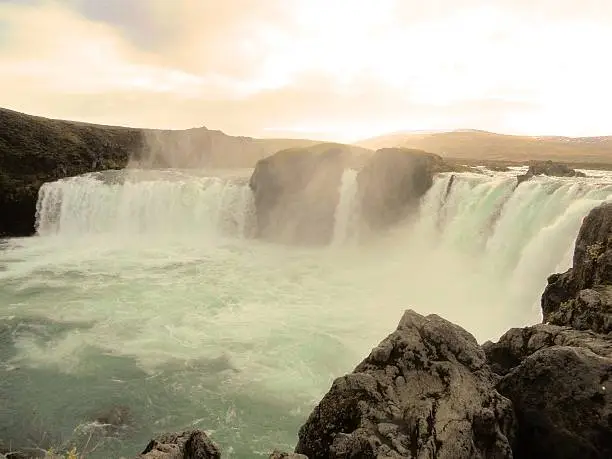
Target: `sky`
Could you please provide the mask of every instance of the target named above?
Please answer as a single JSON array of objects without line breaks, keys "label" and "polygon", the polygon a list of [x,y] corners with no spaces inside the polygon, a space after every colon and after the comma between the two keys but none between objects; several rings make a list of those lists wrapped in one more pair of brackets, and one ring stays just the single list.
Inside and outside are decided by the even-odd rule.
[{"label": "sky", "polygon": [[105,124],[174,129],[204,126],[231,134],[264,137],[298,137],[350,141],[404,130],[482,129],[512,134],[581,136],[612,134],[612,89],[612,59],[612,0],[0,0],[0,106],[28,113]]}]

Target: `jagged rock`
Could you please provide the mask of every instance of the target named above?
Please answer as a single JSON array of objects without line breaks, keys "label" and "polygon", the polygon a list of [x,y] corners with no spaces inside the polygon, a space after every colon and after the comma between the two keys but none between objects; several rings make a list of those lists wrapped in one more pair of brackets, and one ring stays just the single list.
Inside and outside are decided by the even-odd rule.
[{"label": "jagged rock", "polygon": [[292,244],[328,244],[333,234],[334,216],[339,199],[339,190],[342,174],[351,151],[335,146],[329,146],[310,149],[301,148],[281,151],[258,162],[249,182],[254,195],[257,218],[257,237],[277,242]]},{"label": "jagged rock", "polygon": [[406,311],[396,331],[379,344],[361,364],[350,374],[335,380],[330,390],[315,409],[299,432],[299,441],[295,451],[311,458],[418,458],[512,458],[511,444],[515,433],[515,422],[510,402],[493,388],[495,379],[485,361],[485,354],[471,335],[459,327],[435,315],[424,317],[412,311]]},{"label": "jagged rock", "polygon": [[549,160],[547,161],[532,161],[529,165],[528,171],[524,174],[517,177],[518,182],[519,184],[537,175],[544,175],[562,177],[583,177],[587,176],[583,172],[577,171],[564,164],[558,163]]},{"label": "jagged rock", "polygon": [[600,356],[587,349],[567,346],[554,346],[539,351],[529,356],[517,367],[503,378],[497,387],[500,392],[512,400],[519,427],[515,457],[526,459],[548,458],[553,459],[573,459],[578,458],[607,459],[612,457],[612,359]]},{"label": "jagged rock", "polygon": [[586,289],[579,291],[576,298],[561,303],[558,308],[550,312],[547,316],[548,321],[552,324],[566,324],[578,330],[592,330],[599,333],[608,333],[612,332],[612,286],[598,286],[593,289]]},{"label": "jagged rock", "polygon": [[572,268],[562,274],[555,274],[549,277],[548,284],[542,297],[543,321],[561,325],[569,325],[579,329],[592,329],[597,332],[608,333],[612,331],[612,251],[612,203],[605,203],[593,209],[584,220],[578,235],[576,242]]},{"label": "jagged rock", "polygon": [[487,342],[482,345],[489,363],[494,372],[500,375],[505,375],[520,364],[528,357],[538,351],[553,346],[559,346],[583,348],[603,357],[612,358],[612,340],[591,331],[582,331],[560,326],[544,324],[539,324],[529,327],[511,329],[502,336],[497,343]]},{"label": "jagged rock", "polygon": [[152,440],[138,458],[147,459],[221,459],[221,453],[217,445],[202,431],[197,430],[178,433],[168,433],[159,435]]},{"label": "jagged rock", "polygon": [[386,148],[377,151],[360,171],[357,178],[362,217],[367,225],[373,229],[384,228],[405,218],[409,213],[417,208],[421,198],[432,185],[434,174],[441,172],[458,171],[463,169],[446,162],[439,156],[419,150],[396,148]]}]

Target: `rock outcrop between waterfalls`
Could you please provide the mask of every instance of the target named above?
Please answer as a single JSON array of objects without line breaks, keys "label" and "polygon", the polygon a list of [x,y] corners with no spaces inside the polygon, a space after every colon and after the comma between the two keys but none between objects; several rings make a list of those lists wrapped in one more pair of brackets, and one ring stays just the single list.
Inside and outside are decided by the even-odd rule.
[{"label": "rock outcrop between waterfalls", "polygon": [[524,174],[517,177],[518,182],[519,184],[537,175],[544,175],[560,177],[583,177],[587,176],[583,172],[573,169],[566,165],[548,160],[549,161],[533,161],[529,163],[528,171]]},{"label": "rock outcrop between waterfalls", "polygon": [[466,170],[462,167],[449,163],[438,156],[423,151],[397,148],[383,149],[371,155],[365,155],[345,146],[323,144],[316,147],[290,149],[279,152],[258,162],[250,181],[250,185],[254,193],[258,224],[257,237],[272,241],[290,244],[310,244],[323,245],[329,243],[333,234],[335,210],[338,204],[342,173],[347,167],[357,169],[358,199],[364,223],[372,230],[383,229],[404,218],[416,209],[422,197],[432,185],[435,173]]},{"label": "rock outcrop between waterfalls", "polygon": [[281,151],[258,162],[249,183],[254,195],[257,220],[257,237],[271,241],[289,244],[323,245],[329,243],[333,234],[334,216],[339,199],[339,188],[343,171],[352,161],[350,149],[333,144],[327,145],[323,144],[317,148],[298,148]]},{"label": "rock outcrop between waterfalls", "polygon": [[[612,203],[594,208],[584,220],[576,244],[573,265],[566,273],[552,275],[542,298],[544,323],[508,330],[497,343],[488,342],[480,346],[468,332],[436,315],[422,316],[410,310],[405,312],[396,331],[383,340],[353,372],[336,380],[300,429],[295,453],[273,452],[270,458],[434,458],[457,459],[486,458],[609,459],[612,455],[612,333],[609,327],[611,304],[607,292],[612,286]],[[185,457],[208,458],[203,455]]]},{"label": "rock outcrop between waterfalls", "polygon": [[434,174],[442,172],[456,172],[465,170],[466,168],[447,162],[440,156],[419,150],[400,148],[385,148],[377,151],[360,171],[357,178],[362,219],[368,227],[375,230],[387,227],[405,218],[408,214],[416,209],[422,196],[429,190],[433,183]]}]

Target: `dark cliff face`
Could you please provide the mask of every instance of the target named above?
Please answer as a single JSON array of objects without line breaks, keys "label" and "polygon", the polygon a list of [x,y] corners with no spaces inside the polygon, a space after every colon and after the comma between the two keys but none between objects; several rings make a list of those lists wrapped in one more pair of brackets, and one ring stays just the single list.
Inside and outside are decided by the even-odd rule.
[{"label": "dark cliff face", "polygon": [[54,120],[30,116],[0,108],[0,235],[11,236],[31,235],[34,231],[35,209],[39,187],[45,182],[93,171],[121,168],[125,167],[131,154],[142,151],[143,139],[141,131],[127,128],[105,127]]},{"label": "dark cliff face", "polygon": [[382,149],[371,155],[357,157],[351,149],[334,147],[324,149],[320,147],[285,150],[259,161],[251,178],[250,185],[254,193],[258,222],[258,237],[278,242],[296,244],[326,244],[330,242],[333,232],[335,210],[338,204],[342,172],[349,166],[360,170],[357,175],[358,199],[361,208],[360,215],[367,227],[375,231],[386,228],[403,219],[418,207],[420,200],[431,186],[435,173],[461,170],[461,168],[447,163],[439,156],[417,150],[399,149]]},{"label": "dark cliff face", "polygon": [[343,149],[333,147],[320,151],[305,149],[292,149],[279,152],[258,162],[249,182],[254,195],[257,218],[257,237],[276,242],[292,244],[320,245],[330,243],[333,234],[334,216],[339,199],[339,189],[343,171],[348,162],[347,157],[350,153]]},{"label": "dark cliff face", "polygon": [[584,220],[576,242],[572,268],[561,274],[555,274],[549,277],[548,284],[542,297],[542,306],[544,321],[559,325],[567,325],[577,329],[589,329],[601,333],[612,333],[612,203],[606,203],[592,210]]},{"label": "dark cliff face", "polygon": [[357,176],[362,217],[369,228],[376,230],[385,228],[403,219],[418,207],[420,200],[433,184],[434,174],[441,172],[457,171],[461,169],[444,161],[441,157],[424,151],[399,148],[385,148],[377,151],[364,166]]}]

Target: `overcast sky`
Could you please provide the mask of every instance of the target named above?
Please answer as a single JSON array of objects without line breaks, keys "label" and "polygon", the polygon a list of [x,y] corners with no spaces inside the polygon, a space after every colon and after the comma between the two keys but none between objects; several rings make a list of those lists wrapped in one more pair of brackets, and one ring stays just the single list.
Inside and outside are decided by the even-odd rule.
[{"label": "overcast sky", "polygon": [[109,124],[174,128],[205,126],[236,135],[310,137],[347,141],[400,130],[475,128],[519,134],[612,135],[612,59],[612,0],[55,0],[0,0],[0,106],[40,115]]}]

